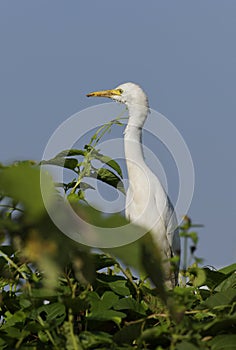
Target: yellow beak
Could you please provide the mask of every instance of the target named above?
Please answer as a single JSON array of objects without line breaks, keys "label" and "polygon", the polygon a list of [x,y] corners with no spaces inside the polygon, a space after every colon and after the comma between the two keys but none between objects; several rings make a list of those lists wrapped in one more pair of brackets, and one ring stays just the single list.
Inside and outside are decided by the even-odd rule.
[{"label": "yellow beak", "polygon": [[103,97],[112,98],[114,96],[119,96],[121,95],[121,91],[118,89],[113,89],[111,90],[104,90],[100,91],[92,92],[86,95],[88,97]]}]

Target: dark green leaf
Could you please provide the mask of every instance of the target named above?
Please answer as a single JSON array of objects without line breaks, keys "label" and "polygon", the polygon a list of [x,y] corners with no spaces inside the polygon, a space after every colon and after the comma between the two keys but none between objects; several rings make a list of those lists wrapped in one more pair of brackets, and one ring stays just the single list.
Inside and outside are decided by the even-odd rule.
[{"label": "dark green leaf", "polygon": [[235,350],[236,348],[236,335],[232,334],[227,334],[229,335],[218,335],[216,336],[209,342],[211,346],[211,350]]},{"label": "dark green leaf", "polygon": [[97,271],[106,267],[109,267],[114,265],[115,263],[116,265],[116,261],[115,259],[104,254],[94,254],[92,257],[93,262],[95,266],[96,271]]},{"label": "dark green leaf", "polygon": [[41,161],[41,165],[53,165],[62,167],[67,168],[73,170],[77,167],[78,163],[78,160],[74,158],[69,158],[58,157],[45,161]]},{"label": "dark green leaf", "polygon": [[101,346],[106,347],[106,349],[110,349],[110,347],[113,343],[112,337],[110,334],[103,332],[93,332],[83,331],[79,336],[79,337],[84,349],[101,349]]},{"label": "dark green leaf", "polygon": [[69,149],[71,150],[66,150],[62,151],[55,156],[54,158],[60,158],[64,157],[65,159],[65,157],[78,156],[80,155],[85,156],[87,152],[83,150],[73,149]]},{"label": "dark green leaf", "polygon": [[125,190],[122,182],[120,178],[111,171],[105,168],[101,168],[94,172],[93,177],[97,178],[97,179],[110,185],[113,187],[117,188],[119,190],[124,194],[125,194]]},{"label": "dark green leaf", "polygon": [[233,289],[231,288],[223,292],[219,292],[211,296],[204,301],[204,305],[211,308],[217,307],[223,305],[227,305],[231,304],[235,299],[236,301],[236,289]]},{"label": "dark green leaf", "polygon": [[204,268],[205,273],[206,277],[205,284],[207,286],[211,289],[213,289],[224,280],[227,276],[224,274],[218,271],[215,271],[208,268]]},{"label": "dark green leaf", "polygon": [[118,163],[114,160],[108,156],[103,155],[98,152],[99,151],[93,150],[92,155],[95,159],[100,160],[101,162],[106,164],[118,173],[118,174],[122,179],[122,171]]},{"label": "dark green leaf", "polygon": [[147,310],[146,304],[144,307],[144,303],[141,304],[134,299],[130,297],[126,298],[123,298],[118,301],[115,305],[114,308],[117,310],[131,310],[137,313],[142,315],[146,315],[146,308]]},{"label": "dark green leaf", "polygon": [[136,339],[140,336],[142,329],[142,323],[140,322],[141,323],[134,324],[127,326],[124,327],[117,332],[114,336],[114,340],[119,344],[129,344],[131,345],[135,339]]},{"label": "dark green leaf", "polygon": [[177,344],[175,348],[177,350],[199,350],[199,347],[187,341],[183,341],[183,342]]},{"label": "dark green leaf", "polygon": [[58,303],[53,303],[51,304],[43,305],[37,309],[37,315],[41,317],[45,322],[55,325],[53,326],[57,326],[60,325],[65,318],[66,316],[66,312],[64,304]]},{"label": "dark green leaf", "polygon": [[126,296],[130,295],[130,291],[128,287],[126,286],[127,282],[126,280],[119,280],[109,283],[109,287],[116,293],[122,296]]},{"label": "dark green leaf", "polygon": [[117,295],[112,292],[110,292],[106,291],[102,296],[100,299],[96,292],[91,292],[88,296],[89,301],[91,305],[91,311],[88,316],[88,319],[96,320],[105,321],[111,320],[120,325],[121,319],[127,316],[123,313],[118,311],[112,310],[110,309],[118,302],[119,298]]}]

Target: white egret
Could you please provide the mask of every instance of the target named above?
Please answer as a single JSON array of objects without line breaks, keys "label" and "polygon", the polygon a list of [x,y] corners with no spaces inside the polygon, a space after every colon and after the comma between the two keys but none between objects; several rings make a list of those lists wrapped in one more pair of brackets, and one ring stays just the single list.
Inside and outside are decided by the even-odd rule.
[{"label": "white egret", "polygon": [[180,241],[175,212],[170,200],[160,181],[145,163],[142,146],[142,128],[147,117],[149,109],[147,96],[141,88],[136,84],[128,82],[118,86],[115,89],[92,92],[86,96],[103,97],[107,97],[119,102],[123,103],[127,106],[129,114],[128,122],[124,134],[125,155],[128,173],[129,183],[126,200],[126,216],[130,221],[143,227],[152,234],[152,241],[157,245],[162,257],[166,283],[169,288],[174,287],[177,283],[178,277],[179,263],[177,263],[174,273],[169,259],[176,255],[180,257]]}]

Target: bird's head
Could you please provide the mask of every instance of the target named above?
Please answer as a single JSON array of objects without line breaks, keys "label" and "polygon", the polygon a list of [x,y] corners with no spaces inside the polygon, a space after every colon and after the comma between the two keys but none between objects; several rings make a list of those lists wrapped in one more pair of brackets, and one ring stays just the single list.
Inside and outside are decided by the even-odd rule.
[{"label": "bird's head", "polygon": [[123,103],[128,107],[130,119],[132,119],[134,123],[133,124],[142,126],[146,118],[148,111],[148,99],[146,95],[139,85],[129,82],[120,85],[113,89],[109,90],[105,90],[93,92],[86,95],[89,97],[101,97],[110,98],[115,101]]}]

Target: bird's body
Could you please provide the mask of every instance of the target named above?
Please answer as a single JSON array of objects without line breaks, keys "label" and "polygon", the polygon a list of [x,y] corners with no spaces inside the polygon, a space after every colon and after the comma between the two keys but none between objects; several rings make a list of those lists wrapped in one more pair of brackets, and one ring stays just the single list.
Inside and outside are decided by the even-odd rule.
[{"label": "bird's body", "polygon": [[87,96],[94,96],[109,97],[126,105],[129,112],[129,119],[124,134],[125,155],[128,173],[129,183],[126,199],[126,217],[132,222],[145,228],[147,232],[151,232],[153,241],[158,247],[162,255],[165,277],[168,287],[172,287],[177,284],[178,268],[178,263],[173,274],[169,259],[175,255],[180,255],[180,240],[177,225],[177,221],[173,206],[161,183],[157,177],[146,164],[144,159],[141,138],[142,140],[142,128],[147,117],[149,108],[147,96],[139,86],[133,83],[125,83],[112,90],[108,90],[91,93]]}]

